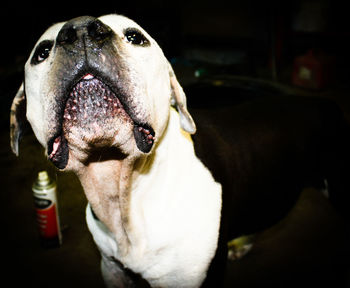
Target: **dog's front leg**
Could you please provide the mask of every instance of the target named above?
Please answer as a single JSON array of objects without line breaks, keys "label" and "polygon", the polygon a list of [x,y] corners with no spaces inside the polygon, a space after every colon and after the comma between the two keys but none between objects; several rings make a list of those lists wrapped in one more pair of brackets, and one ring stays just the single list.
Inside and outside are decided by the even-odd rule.
[{"label": "dog's front leg", "polygon": [[107,288],[128,288],[132,287],[139,288],[149,288],[151,287],[147,281],[140,275],[135,273],[127,268],[124,268],[122,264],[117,260],[112,257],[108,257],[101,253],[102,255],[101,264],[101,268],[102,274],[105,284]]},{"label": "dog's front leg", "polygon": [[107,288],[123,288],[136,287],[136,283],[134,281],[121,265],[121,264],[117,262],[109,257],[102,255],[101,264],[101,268],[102,274],[105,284]]}]

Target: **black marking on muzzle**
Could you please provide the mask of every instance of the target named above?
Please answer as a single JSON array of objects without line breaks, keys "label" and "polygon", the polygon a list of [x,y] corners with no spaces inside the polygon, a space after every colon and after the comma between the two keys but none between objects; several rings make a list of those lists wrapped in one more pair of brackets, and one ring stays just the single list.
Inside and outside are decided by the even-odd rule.
[{"label": "black marking on muzzle", "polygon": [[93,76],[92,74],[88,73],[75,85],[70,93],[65,105],[63,119],[71,126],[79,125],[81,126],[85,125],[89,120],[94,119],[112,117],[130,117],[125,114],[123,106],[115,93],[106,85],[100,80]]},{"label": "black marking on muzzle", "polygon": [[81,79],[72,89],[67,100],[63,117],[65,121],[69,121],[73,125],[75,121],[81,119],[78,125],[84,125],[84,121],[90,118],[95,119],[101,117],[129,117],[134,124],[133,132],[136,144],[139,150],[144,153],[148,153],[151,150],[155,140],[155,133],[152,127],[146,123],[141,123],[136,119],[132,110],[128,105],[127,97],[117,89],[111,88],[105,81],[91,73],[86,73]]},{"label": "black marking on muzzle", "polygon": [[155,133],[153,129],[149,124],[140,122],[135,116],[131,108],[127,105],[128,101],[126,96],[120,93],[115,93],[116,89],[110,88],[107,82],[103,81],[101,75],[97,78],[94,74],[85,72],[83,76],[80,76],[80,80],[73,81],[74,85],[68,90],[66,99],[61,103],[62,107],[57,133],[48,142],[48,157],[57,168],[63,169],[67,166],[69,158],[69,151],[68,142],[64,135],[65,135],[67,127],[78,126],[82,127],[90,121],[100,119],[107,117],[128,117],[128,121],[132,121],[134,126],[133,131],[135,141],[138,148],[141,152],[146,153],[150,152],[155,141]]}]

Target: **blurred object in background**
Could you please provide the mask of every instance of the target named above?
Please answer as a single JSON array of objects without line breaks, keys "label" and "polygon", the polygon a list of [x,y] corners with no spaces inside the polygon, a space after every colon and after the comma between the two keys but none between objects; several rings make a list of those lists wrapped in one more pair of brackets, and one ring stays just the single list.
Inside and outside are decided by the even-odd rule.
[{"label": "blurred object in background", "polygon": [[304,55],[295,57],[294,61],[292,77],[292,83],[297,86],[310,89],[314,89],[319,90],[327,87],[332,83],[334,71],[334,59],[330,56],[321,51],[315,52],[312,48]]},{"label": "blurred object in background", "polygon": [[295,4],[298,8],[295,14],[294,18],[292,22],[292,29],[295,31],[299,31],[312,33],[319,32],[324,32],[327,28],[329,13],[330,5],[329,0],[316,1],[310,0],[300,1]]}]

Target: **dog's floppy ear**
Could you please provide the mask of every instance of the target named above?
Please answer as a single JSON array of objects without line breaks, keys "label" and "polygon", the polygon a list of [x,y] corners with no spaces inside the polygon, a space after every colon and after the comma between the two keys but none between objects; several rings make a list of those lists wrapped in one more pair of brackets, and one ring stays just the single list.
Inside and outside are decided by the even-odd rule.
[{"label": "dog's floppy ear", "polygon": [[10,138],[12,151],[18,156],[19,154],[19,142],[24,132],[28,129],[30,125],[26,118],[26,99],[24,89],[24,85],[22,84],[19,89],[12,103],[10,115]]},{"label": "dog's floppy ear", "polygon": [[180,117],[180,124],[182,129],[187,132],[191,134],[195,134],[196,132],[196,127],[195,123],[187,109],[186,98],[186,96],[181,86],[178,81],[170,63],[168,63],[169,69],[169,75],[171,88],[172,92],[171,99],[171,104],[176,108],[179,113]]}]

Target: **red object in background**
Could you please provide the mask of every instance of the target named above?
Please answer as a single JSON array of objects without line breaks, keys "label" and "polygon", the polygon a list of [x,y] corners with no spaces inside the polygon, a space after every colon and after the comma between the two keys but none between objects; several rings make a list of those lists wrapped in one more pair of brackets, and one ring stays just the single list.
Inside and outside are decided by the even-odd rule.
[{"label": "red object in background", "polygon": [[37,219],[38,228],[39,228],[41,246],[49,248],[50,247],[59,247],[62,241],[57,204],[56,185],[54,181],[50,179],[47,171],[42,171],[38,173],[38,176],[32,187],[34,197],[34,201]]},{"label": "red object in background", "polygon": [[[44,238],[47,240],[59,238],[59,229],[58,225],[59,225],[57,218],[57,214],[56,207],[55,203],[50,203],[48,207],[44,209],[42,208],[36,208],[36,212],[38,228],[39,228],[40,237]],[[41,200],[39,198],[36,202]]]},{"label": "red object in background", "polygon": [[331,83],[333,74],[333,64],[334,62],[332,58],[322,52],[316,53],[312,50],[309,50],[306,55],[299,56],[294,59],[294,64],[292,78],[292,83],[297,86],[312,89],[321,89],[327,87]]}]

